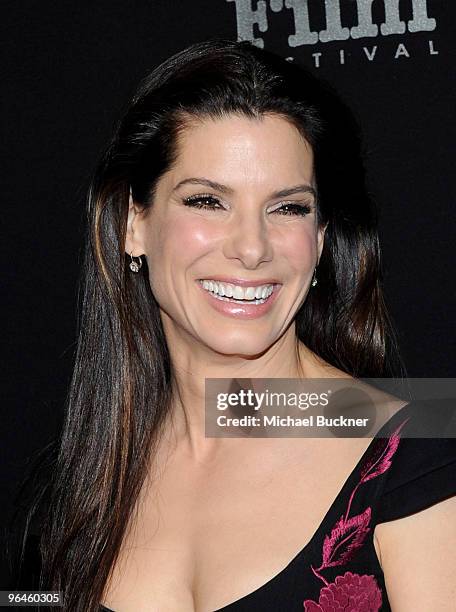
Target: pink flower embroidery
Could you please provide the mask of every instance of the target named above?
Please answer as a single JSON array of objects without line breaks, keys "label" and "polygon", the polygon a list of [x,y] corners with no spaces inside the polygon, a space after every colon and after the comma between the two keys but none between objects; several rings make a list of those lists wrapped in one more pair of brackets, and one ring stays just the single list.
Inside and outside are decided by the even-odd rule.
[{"label": "pink flower embroidery", "polygon": [[398,426],[385,443],[384,439],[380,438],[375,443],[370,457],[361,470],[359,481],[351,493],[347,506],[346,511],[334,525],[330,534],[325,536],[322,553],[322,564],[316,568],[311,565],[312,573],[324,582],[325,586],[321,589],[318,602],[308,599],[303,602],[306,612],[337,612],[341,610],[348,612],[378,612],[382,602],[382,594],[373,575],[360,575],[349,572],[336,577],[335,582],[329,583],[320,572],[326,568],[344,565],[353,558],[358,550],[363,544],[367,535],[370,531],[371,507],[369,506],[360,514],[348,518],[353,498],[360,485],[386,472],[391,465],[391,460],[398,447],[400,439],[400,431],[408,420],[408,418]]},{"label": "pink flower embroidery", "polygon": [[304,606],[305,612],[378,612],[382,603],[382,595],[374,576],[370,575],[365,575],[361,576],[347,571],[344,575],[337,576],[334,582],[322,588],[320,592],[318,604],[312,600],[304,600]]}]

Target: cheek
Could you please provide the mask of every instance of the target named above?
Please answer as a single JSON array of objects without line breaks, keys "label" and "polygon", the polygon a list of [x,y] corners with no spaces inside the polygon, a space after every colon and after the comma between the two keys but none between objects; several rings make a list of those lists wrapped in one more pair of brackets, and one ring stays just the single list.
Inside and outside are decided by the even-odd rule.
[{"label": "cheek", "polygon": [[317,250],[317,237],[314,225],[310,225],[303,227],[296,227],[280,236],[276,244],[276,252],[281,254],[281,256],[286,258],[290,266],[300,271],[305,271],[313,265],[313,261],[316,256]]},{"label": "cheek", "polygon": [[189,265],[201,256],[210,251],[213,245],[220,238],[220,231],[215,230],[212,224],[201,218],[185,216],[176,216],[176,217],[163,220],[150,231],[147,243],[148,251],[148,259],[155,268],[164,271],[171,269],[176,270],[176,266]]},{"label": "cheek", "polygon": [[190,216],[182,217],[175,219],[168,229],[172,242],[179,245],[179,250],[193,257],[206,252],[211,249],[212,245],[217,242],[221,234],[220,229],[216,229],[211,222],[196,215],[194,217]]}]

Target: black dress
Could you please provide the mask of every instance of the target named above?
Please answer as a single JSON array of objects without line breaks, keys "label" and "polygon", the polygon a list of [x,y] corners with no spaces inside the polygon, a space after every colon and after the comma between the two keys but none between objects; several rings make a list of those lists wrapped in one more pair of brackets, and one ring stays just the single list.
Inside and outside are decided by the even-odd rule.
[{"label": "black dress", "polygon": [[[350,612],[386,612],[391,610],[388,600],[383,573],[374,548],[373,533],[376,525],[415,513],[456,494],[456,411],[452,400],[412,401],[400,409],[377,433],[340,490],[311,539],[297,555],[274,577],[254,591],[214,612],[335,612],[344,610]],[[100,604],[100,612],[114,612]],[[420,437],[423,432],[434,437]]]}]

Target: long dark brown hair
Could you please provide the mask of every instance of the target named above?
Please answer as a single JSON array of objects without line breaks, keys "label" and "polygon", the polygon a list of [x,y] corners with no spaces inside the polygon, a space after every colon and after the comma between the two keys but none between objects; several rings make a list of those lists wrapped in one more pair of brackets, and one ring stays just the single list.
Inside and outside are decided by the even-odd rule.
[{"label": "long dark brown hair", "polygon": [[87,612],[96,611],[145,478],[150,461],[172,403],[173,369],[159,313],[159,306],[152,294],[146,260],[138,275],[129,272],[125,244],[130,187],[134,201],[145,207],[153,205],[156,182],[177,158],[177,137],[191,117],[221,117],[232,112],[253,119],[270,112],[291,121],[313,147],[318,198],[318,223],[327,225],[324,246],[317,271],[318,282],[296,315],[297,336],[313,353],[355,377],[398,376],[404,371],[383,299],[376,210],[366,191],[359,131],[350,113],[329,88],[299,66],[247,43],[215,39],[191,46],[171,57],[142,80],[98,165],[88,194],[87,237],[82,275],[78,344],[63,426],[41,541],[43,564],[40,589],[64,591],[64,610]]}]

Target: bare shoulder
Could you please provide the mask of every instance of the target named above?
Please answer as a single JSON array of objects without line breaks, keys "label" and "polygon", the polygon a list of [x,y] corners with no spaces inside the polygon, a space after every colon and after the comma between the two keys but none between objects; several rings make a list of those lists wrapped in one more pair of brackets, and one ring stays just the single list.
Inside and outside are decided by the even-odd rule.
[{"label": "bare shoulder", "polygon": [[389,599],[393,609],[398,612],[413,610],[417,612],[426,612],[432,609],[446,611],[453,610],[456,599],[456,583],[454,579],[454,569],[456,565],[456,496],[453,496],[416,513],[378,525],[375,531]]}]

